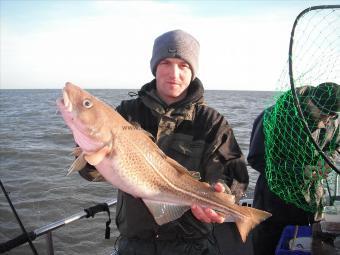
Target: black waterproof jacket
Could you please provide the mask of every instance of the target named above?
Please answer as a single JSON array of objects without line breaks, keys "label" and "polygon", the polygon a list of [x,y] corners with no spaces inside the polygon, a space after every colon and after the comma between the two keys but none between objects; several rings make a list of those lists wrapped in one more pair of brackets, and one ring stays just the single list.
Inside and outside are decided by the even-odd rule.
[{"label": "black waterproof jacket", "polygon": [[272,192],[271,192],[266,180],[265,173],[265,149],[264,140],[263,121],[264,111],[254,121],[250,142],[249,152],[247,160],[251,167],[258,171],[260,174],[255,187],[253,206],[258,209],[265,210],[272,213],[272,217],[266,220],[267,223],[274,222],[285,225],[292,224],[305,225],[311,223],[313,220],[313,214],[308,213],[301,209],[300,209],[293,205],[285,202]]},{"label": "black waterproof jacket", "polygon": [[[290,203],[286,202],[270,190],[266,177],[265,170],[266,166],[265,157],[265,141],[263,120],[266,111],[270,112],[273,108],[269,108],[261,113],[254,121],[250,142],[249,152],[247,160],[251,167],[258,171],[260,174],[255,187],[253,206],[258,209],[264,210],[271,213],[271,217],[257,226],[253,231],[253,239],[254,255],[270,255],[274,254],[284,227],[288,225],[308,225],[314,223],[314,214],[303,210]],[[327,140],[336,139],[339,145],[339,121],[335,119],[332,134],[334,135]],[[313,135],[319,136],[320,130],[313,130],[312,136]],[[313,122],[307,123],[312,127],[316,126]],[[285,160],[285,155],[282,155],[282,160]],[[323,146],[327,146],[327,143],[323,143]]]},{"label": "black waterproof jacket", "polygon": [[[204,104],[203,93],[203,86],[197,77],[190,85],[187,97],[183,100],[168,106],[160,100],[156,93],[155,86],[155,80],[143,86],[136,99],[124,101],[117,107],[117,111],[131,123],[136,123],[154,136],[159,147],[169,156],[190,170],[200,172],[203,181],[214,183],[221,178],[230,187],[234,179],[239,183],[248,184],[249,180],[247,169],[240,149],[236,141],[232,130],[223,116],[213,109]],[[168,239],[182,238],[187,239],[195,239],[205,237],[212,229],[212,225],[203,223],[195,219],[190,211],[179,219],[159,227],[142,201],[123,192],[119,192],[116,223],[121,234],[125,237],[147,239],[151,238]]]},{"label": "black waterproof jacket", "polygon": [[258,171],[260,174],[255,187],[253,207],[270,212],[272,216],[257,226],[252,232],[254,255],[270,255],[274,254],[282,232],[286,225],[307,225],[313,222],[313,215],[291,204],[287,203],[271,191],[268,185],[265,173],[265,153],[264,136],[263,123],[264,111],[254,121],[250,142],[249,152],[247,160],[251,167]]},{"label": "black waterproof jacket", "polygon": [[[249,153],[247,159],[248,163],[256,170],[260,173],[255,189],[254,200],[253,204],[255,208],[265,210],[273,214],[264,224],[268,224],[272,222],[288,225],[303,225],[313,222],[313,214],[305,211],[290,203],[288,203],[281,199],[270,190],[265,175],[265,170],[266,166],[265,159],[265,147],[264,124],[264,114],[275,114],[274,105],[261,113],[254,121],[250,140]],[[311,132],[312,137],[319,145],[321,149],[331,155],[337,153],[332,150],[339,150],[339,119],[333,119],[328,121],[327,128],[318,128],[318,122],[312,118],[306,118],[306,122]],[[308,115],[308,103],[309,97],[307,93],[309,85],[298,88],[297,94],[300,98],[302,110]],[[280,164],[285,164],[290,159],[287,155],[287,151],[283,151],[279,158],[283,162]],[[293,109],[293,102],[288,99],[285,103],[285,109]],[[295,130],[294,122],[289,124],[289,126],[283,126],[280,128],[284,129]],[[306,135],[301,134],[299,139],[307,141]],[[312,164],[316,166],[317,162],[310,162]],[[279,137],[276,139],[284,139],[284,137]],[[283,95],[286,95],[291,92],[287,92]]]},{"label": "black waterproof jacket", "polygon": [[[221,180],[230,187],[237,187],[231,190],[236,194],[242,194],[248,186],[249,178],[244,158],[234,136],[233,132],[225,118],[215,110],[205,104],[203,96],[204,90],[201,82],[197,77],[189,86],[186,98],[171,105],[166,105],[158,96],[156,92],[156,81],[154,80],[143,86],[134,99],[123,101],[116,109],[125,119],[131,123],[139,126],[148,132],[154,137],[157,144],[164,152],[168,156],[174,159],[184,166],[189,170],[199,172],[202,180],[211,184]],[[119,191],[116,212],[116,223],[121,236],[119,247],[119,254],[125,255],[140,254],[173,254],[219,254],[219,250],[216,245],[216,241],[212,235],[213,225],[203,223],[195,218],[190,210],[177,220],[160,226],[156,223],[141,199],[133,197],[125,192]],[[91,166],[87,165],[80,173],[82,177],[91,180]],[[231,232],[238,236],[238,231],[234,227]]]}]

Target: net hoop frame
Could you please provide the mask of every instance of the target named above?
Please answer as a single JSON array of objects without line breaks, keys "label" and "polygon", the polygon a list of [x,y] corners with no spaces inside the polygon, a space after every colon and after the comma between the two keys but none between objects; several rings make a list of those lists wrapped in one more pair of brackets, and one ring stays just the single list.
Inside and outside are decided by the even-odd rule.
[{"label": "net hoop frame", "polygon": [[294,39],[295,29],[301,17],[305,15],[307,13],[314,10],[327,9],[340,9],[340,5],[320,5],[318,6],[314,6],[307,8],[301,12],[300,13],[296,18],[293,25],[290,38],[289,49],[289,56],[288,60],[289,70],[289,77],[291,89],[295,105],[302,120],[305,130],[310,137],[315,147],[320,154],[331,168],[338,174],[340,174],[340,171],[335,165],[332,161],[322,150],[318,144],[312,136],[312,134],[309,128],[302,111],[295,87],[294,80],[292,61],[292,54]]}]

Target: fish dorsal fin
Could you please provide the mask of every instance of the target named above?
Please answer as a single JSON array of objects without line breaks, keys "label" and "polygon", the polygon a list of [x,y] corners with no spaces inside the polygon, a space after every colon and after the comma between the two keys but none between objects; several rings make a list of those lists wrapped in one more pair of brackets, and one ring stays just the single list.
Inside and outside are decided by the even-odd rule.
[{"label": "fish dorsal fin", "polygon": [[131,126],[132,126],[131,129],[133,130],[137,130],[141,132],[148,137],[154,142],[155,142],[155,139],[152,134],[142,128],[139,123],[135,122],[130,122]]},{"label": "fish dorsal fin", "polygon": [[132,121],[130,122],[129,122],[134,128],[138,130],[142,130],[141,125],[137,122]]},{"label": "fish dorsal fin", "polygon": [[148,132],[143,129],[142,128],[142,132],[147,136],[148,136],[155,144],[156,140],[152,134]]},{"label": "fish dorsal fin", "polygon": [[191,171],[190,171],[173,159],[169,157],[167,157],[164,153],[165,157],[165,160],[172,166],[180,173],[183,174],[187,174],[194,178],[199,180],[201,177],[199,172]]},{"label": "fish dorsal fin", "polygon": [[84,156],[85,159],[89,164],[94,166],[100,163],[110,152],[110,148],[108,146],[104,146],[104,147],[95,153],[87,155]]},{"label": "fish dorsal fin", "polygon": [[82,151],[79,155],[74,161],[68,170],[67,176],[69,175],[73,172],[77,172],[84,168],[86,166],[87,162],[84,157],[84,153]]},{"label": "fish dorsal fin", "polygon": [[144,202],[147,207],[158,225],[162,225],[175,220],[181,217],[184,213],[190,209],[190,207],[186,205],[186,206],[177,205],[171,204],[166,204],[155,201],[144,199],[143,200]]},{"label": "fish dorsal fin", "polygon": [[201,180],[201,177],[200,172],[194,171],[189,171],[190,175],[195,179],[197,180]]}]

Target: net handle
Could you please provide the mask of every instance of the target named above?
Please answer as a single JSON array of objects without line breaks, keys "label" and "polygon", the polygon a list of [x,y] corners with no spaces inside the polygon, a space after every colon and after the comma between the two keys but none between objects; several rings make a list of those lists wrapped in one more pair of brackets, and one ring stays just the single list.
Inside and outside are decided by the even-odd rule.
[{"label": "net handle", "polygon": [[340,171],[329,158],[322,150],[314,139],[313,140],[312,134],[304,117],[299,100],[298,101],[297,93],[295,88],[293,71],[292,64],[292,51],[294,39],[294,35],[296,26],[297,25],[300,18],[307,13],[313,10],[324,9],[333,9],[340,8],[340,5],[321,5],[319,6],[313,6],[306,9],[301,12],[295,19],[291,33],[289,48],[289,57],[288,61],[289,65],[289,74],[291,89],[293,95],[294,101],[294,103],[297,108],[299,114],[302,119],[303,124],[305,129],[307,133],[310,137],[313,143],[317,150],[321,155],[330,167],[338,174],[340,174]]}]

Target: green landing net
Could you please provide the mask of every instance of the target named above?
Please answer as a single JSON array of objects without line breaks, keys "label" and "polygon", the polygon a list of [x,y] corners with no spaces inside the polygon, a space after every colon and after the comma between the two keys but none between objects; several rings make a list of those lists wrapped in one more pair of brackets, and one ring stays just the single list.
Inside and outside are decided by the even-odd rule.
[{"label": "green landing net", "polygon": [[[335,152],[339,145],[339,128],[337,128],[340,96],[339,86],[340,82],[340,5],[312,7],[301,12],[296,19],[292,31],[290,44],[288,66],[279,79],[279,92],[275,99],[276,103],[265,111],[264,120],[266,175],[270,189],[283,200],[309,212],[317,212],[325,202],[324,192],[328,191],[330,204],[339,185],[337,177],[339,170],[339,152]],[[331,124],[327,126],[327,133],[325,128],[318,128],[321,120]]]}]

